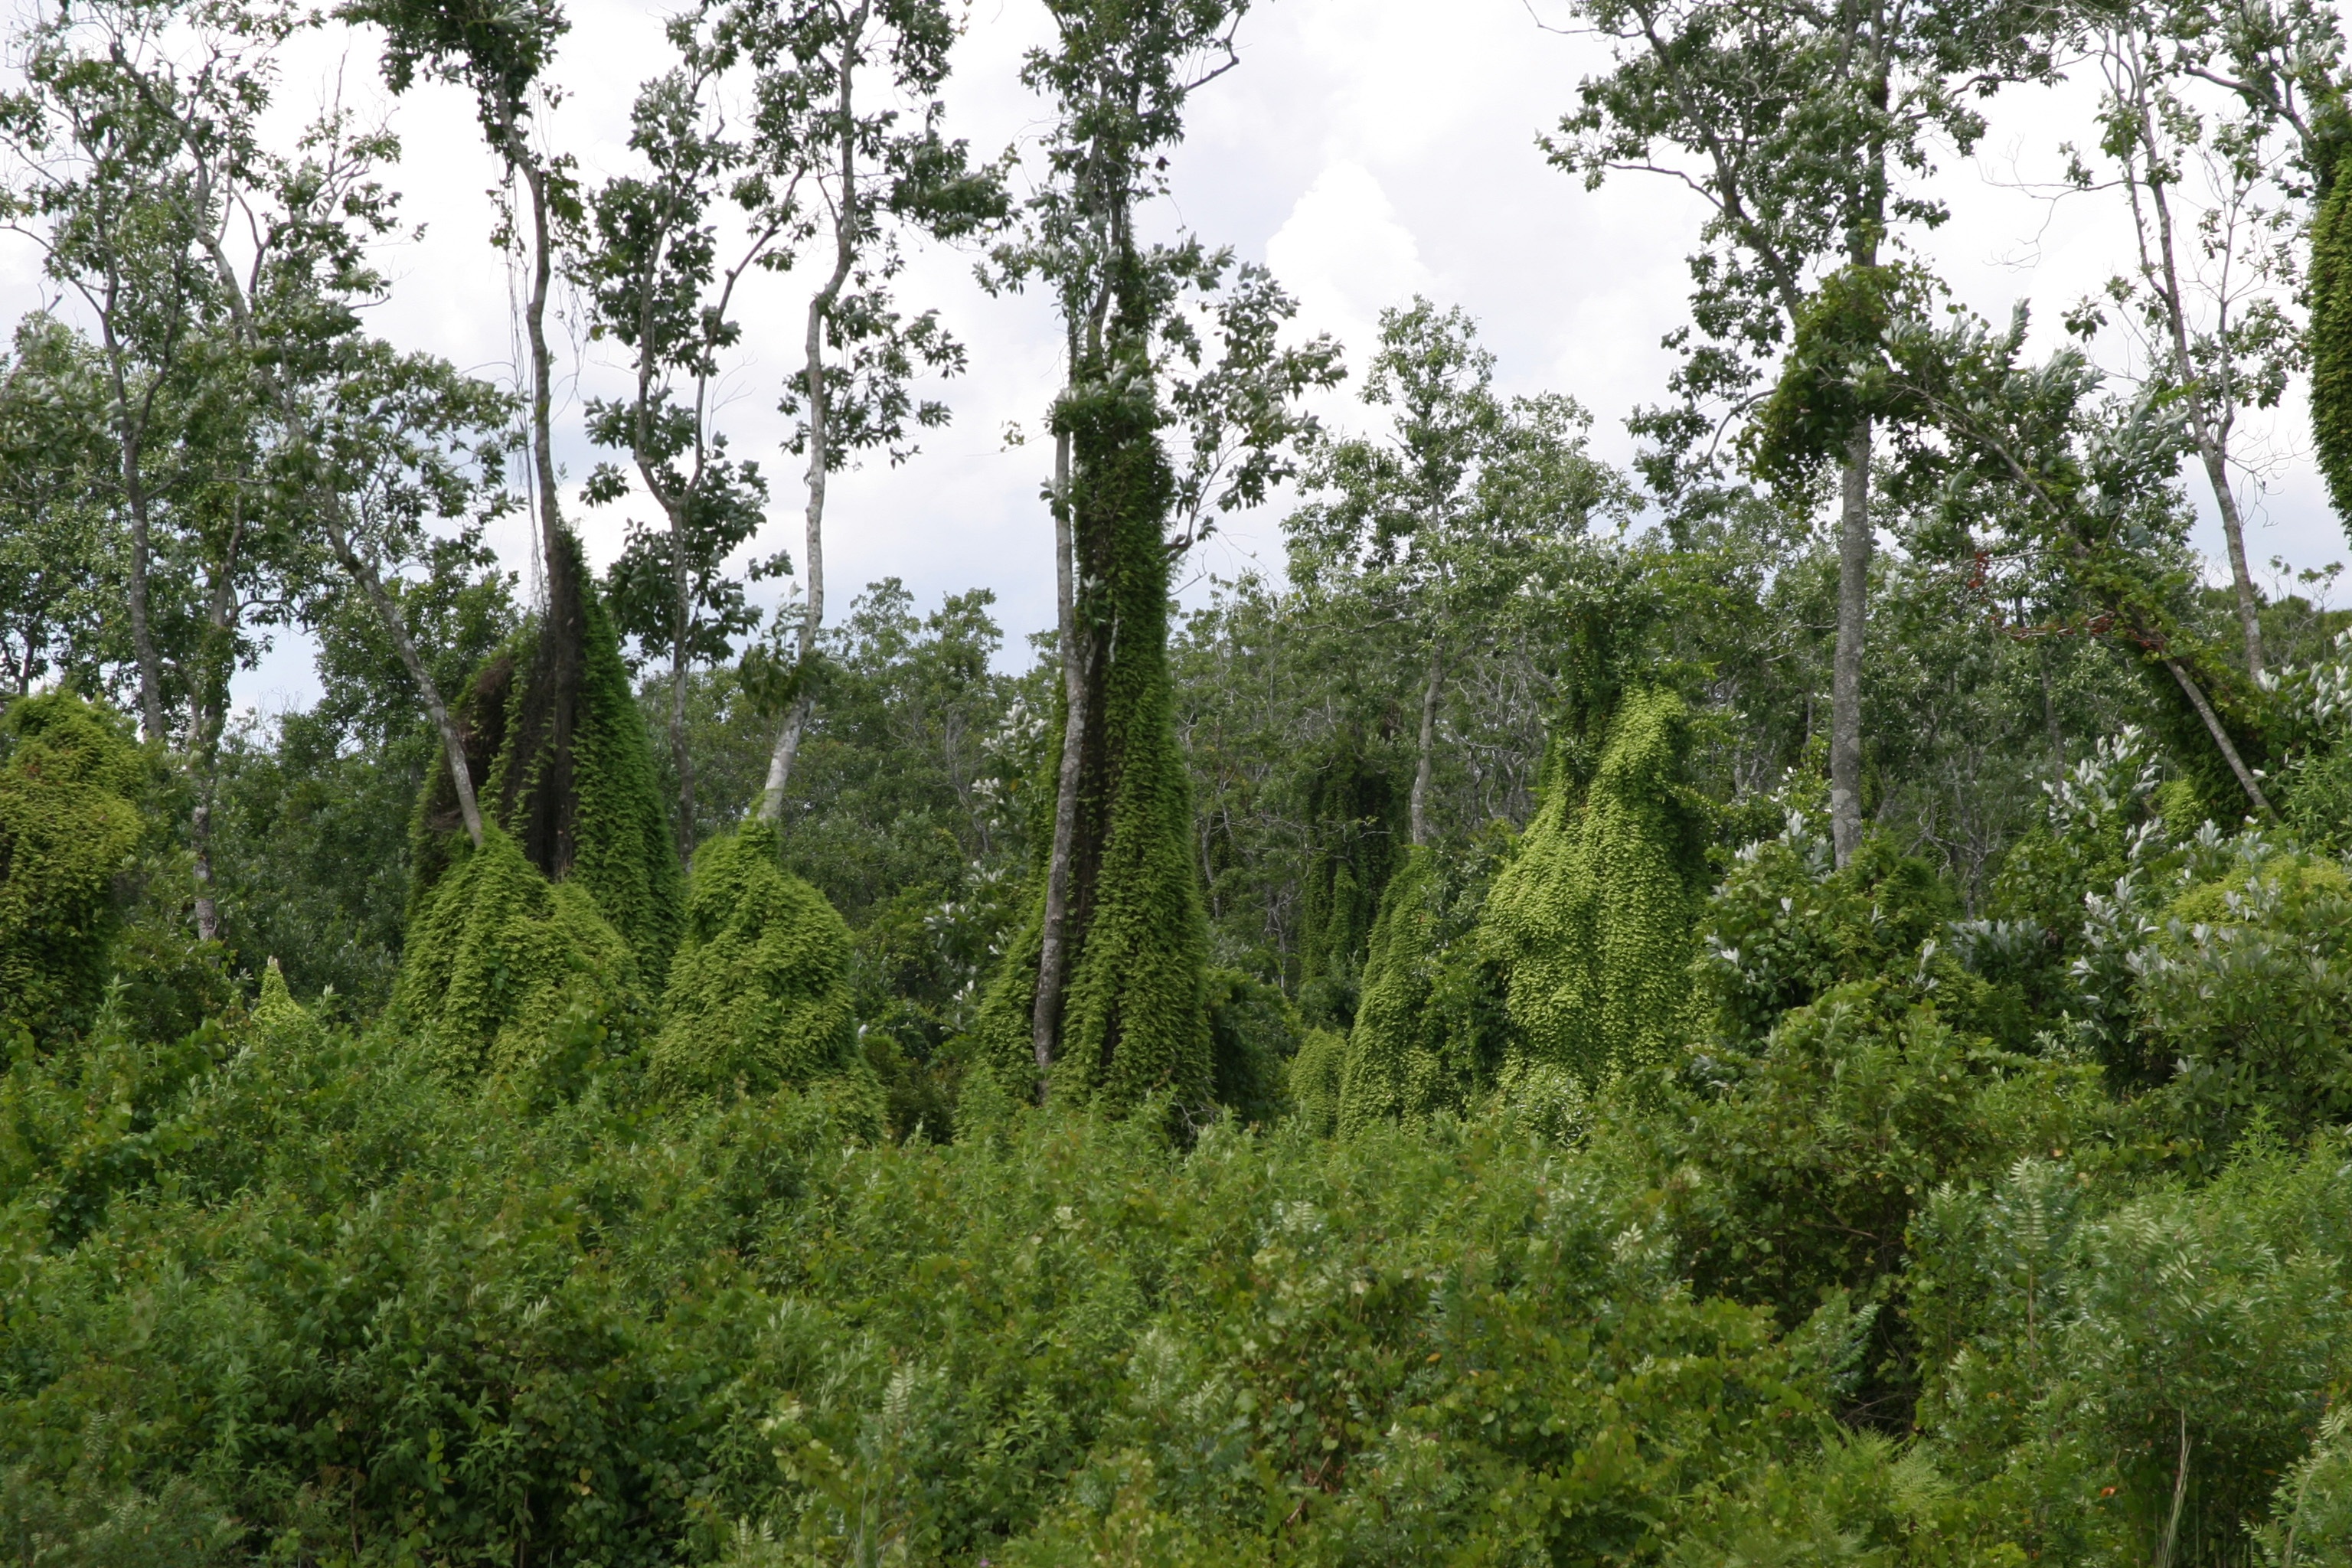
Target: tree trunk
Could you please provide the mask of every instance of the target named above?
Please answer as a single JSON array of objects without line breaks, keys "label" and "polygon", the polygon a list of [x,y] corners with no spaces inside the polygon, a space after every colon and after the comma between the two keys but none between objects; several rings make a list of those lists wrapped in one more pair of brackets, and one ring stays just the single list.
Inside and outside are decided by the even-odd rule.
[{"label": "tree trunk", "polygon": [[331,497],[321,511],[337,557],[367,595],[406,671],[415,683],[442,745],[463,822],[474,848],[479,849],[483,841],[483,824],[466,752],[465,741],[378,574],[355,551]]},{"label": "tree trunk", "polygon": [[1842,480],[1836,641],[1832,674],[1832,707],[1830,751],[1832,834],[1837,865],[1845,866],[1859,847],[1862,836],[1862,671],[1874,535],[1869,509],[1871,426],[1865,417],[1850,436]]},{"label": "tree trunk", "polygon": [[1057,600],[1057,643],[1062,668],[1065,709],[1061,754],[1058,762],[1053,835],[1049,849],[1045,908],[1042,921],[1038,982],[1033,1005],[1033,1052],[1041,1078],[1051,1067],[1057,1047],[1073,851],[1087,709],[1088,648],[1082,647],[1076,627],[1073,529],[1070,507],[1071,438],[1066,431],[1056,434],[1052,510],[1055,527]]},{"label": "tree trunk", "polygon": [[[2140,246],[2140,266],[2155,292],[2170,342],[2175,378],[2187,397],[2190,430],[2221,521],[2249,672],[2259,683],[2266,668],[2257,593],[2247,560],[2242,520],[2228,474],[2228,446],[2234,416],[2227,336],[2220,338],[2222,384],[2217,393],[2199,377],[2189,337],[2186,298],[2178,266],[2176,234],[2164,179],[2156,174],[2164,164],[2147,94],[2146,67],[2136,37],[2127,44],[2114,39],[2110,47],[2128,51],[2123,65],[2132,85],[2133,137],[2138,153],[2126,155],[2126,171]],[[2139,212],[2140,193],[2145,190],[2148,214]],[[2154,255],[2148,254],[2152,218]]]},{"label": "tree trunk", "polygon": [[695,777],[686,726],[688,686],[687,640],[682,632],[674,644],[668,728],[674,765],[677,777],[679,813],[676,834],[680,864],[691,864],[696,839],[695,811]]},{"label": "tree trunk", "polygon": [[2248,767],[2201,689],[2178,660],[2168,657],[2163,661],[2185,693],[2259,816],[2269,816],[2273,811],[2252,772]]},{"label": "tree trunk", "polygon": [[121,350],[114,339],[111,321],[100,318],[115,409],[121,479],[131,532],[131,549],[126,588],[128,616],[138,673],[141,722],[144,738],[152,742],[164,735],[160,663],[151,622],[149,577],[152,551],[152,539],[142,465],[142,426],[135,423],[129,406],[128,389],[121,365]]},{"label": "tree trunk", "polygon": [[1436,721],[1442,691],[1444,674],[1443,649],[1433,652],[1425,680],[1418,732],[1416,766],[1409,798],[1409,842],[1415,846],[1424,846],[1431,842],[1428,808],[1433,782]]},{"label": "tree trunk", "polygon": [[840,183],[835,212],[835,267],[828,279],[810,302],[805,321],[803,385],[808,403],[806,497],[803,569],[806,592],[797,643],[795,699],[776,740],[758,814],[761,822],[777,822],[803,731],[813,714],[814,694],[808,686],[824,610],[823,527],[831,463],[828,378],[824,355],[825,328],[856,265],[862,227],[856,158],[858,139],[854,111],[855,67],[869,7],[862,3],[850,16],[842,46],[835,128],[838,140]]}]

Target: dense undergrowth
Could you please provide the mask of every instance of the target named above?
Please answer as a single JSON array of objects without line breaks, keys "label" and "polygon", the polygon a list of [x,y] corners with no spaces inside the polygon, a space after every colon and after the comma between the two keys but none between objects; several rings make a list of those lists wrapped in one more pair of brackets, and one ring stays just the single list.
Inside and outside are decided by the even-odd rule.
[{"label": "dense undergrowth", "polygon": [[[677,1079],[679,1004],[616,1005],[576,987],[534,1042],[457,1069],[401,1013],[354,1027],[265,975],[260,996],[165,1043],[113,984],[83,1033],[43,1047],[19,1026],[0,1089],[0,1551],[27,1563],[2334,1563],[2352,1555],[2352,1437],[2333,1413],[2352,1360],[2352,1143],[2340,1130],[2347,874],[2326,855],[2165,816],[2155,772],[2128,736],[2069,775],[2006,895],[2083,910],[2029,943],[2022,914],[1968,920],[1936,874],[1882,844],[1837,872],[1804,819],[1741,855],[1706,905],[1679,1043],[1543,1092],[1500,1055],[1411,1115],[1347,1115],[1347,1039],[1320,1030],[1288,1061],[1264,1043],[1297,1029],[1279,994],[1235,974],[1211,986],[1223,1116],[1024,1106],[987,1072],[968,1073],[949,1129],[877,1137],[872,1072],[746,1066],[732,1094]],[[688,938],[777,979],[780,1007],[813,981],[727,924],[749,908],[722,877]],[[1458,913],[1465,894],[1433,880],[1413,901]],[[1436,942],[1475,955],[1475,921]]]}]

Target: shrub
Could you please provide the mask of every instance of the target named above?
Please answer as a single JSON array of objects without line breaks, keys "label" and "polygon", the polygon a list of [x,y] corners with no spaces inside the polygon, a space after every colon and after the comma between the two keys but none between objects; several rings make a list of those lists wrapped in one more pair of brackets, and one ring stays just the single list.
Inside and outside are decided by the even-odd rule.
[{"label": "shrub", "polygon": [[812,886],[781,869],[773,827],[757,823],[705,842],[696,857],[684,932],[667,992],[667,1020],[652,1047],[656,1084],[675,1094],[709,1094],[740,1088],[757,1095],[833,1079],[845,1080],[878,1112],[879,1089],[858,1050],[849,982],[850,938],[842,919]]},{"label": "shrub", "polygon": [[119,917],[113,885],[144,831],[133,798],[140,785],[141,758],[120,719],[67,691],[19,699],[0,718],[0,1037],[19,1026],[46,1040],[87,1026],[107,978]]}]

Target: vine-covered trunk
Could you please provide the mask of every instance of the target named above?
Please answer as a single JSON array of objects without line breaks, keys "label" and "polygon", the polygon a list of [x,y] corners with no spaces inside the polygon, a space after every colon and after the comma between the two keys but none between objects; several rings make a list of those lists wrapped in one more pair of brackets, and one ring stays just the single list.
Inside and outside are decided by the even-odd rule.
[{"label": "vine-covered trunk", "polygon": [[2352,155],[2348,156],[2331,179],[2313,222],[2308,277],[2310,309],[2308,333],[2311,412],[2317,460],[2340,521],[2352,534]]},{"label": "vine-covered trunk", "polygon": [[[1076,769],[1070,810],[1055,832],[1067,845],[1060,937],[1062,979],[1058,988],[1043,984],[1041,956],[1034,948],[1024,959],[1029,971],[1003,1002],[1006,1042],[1033,1046],[1019,1057],[1045,1056],[1054,1093],[1129,1109],[1150,1093],[1169,1092],[1180,1107],[1205,1102],[1211,1089],[1211,1052],[1202,987],[1208,947],[1196,862],[1187,770],[1177,742],[1168,650],[1169,556],[1162,539],[1173,479],[1156,435],[1160,413],[1147,392],[1139,395],[1127,377],[1090,377],[1056,416],[1071,443],[1068,501],[1075,585],[1069,651],[1077,678],[1066,689],[1057,752]],[[1050,1047],[1040,1054],[1033,1047],[1042,1034]],[[1015,1019],[1046,1027],[1019,1031]]]}]

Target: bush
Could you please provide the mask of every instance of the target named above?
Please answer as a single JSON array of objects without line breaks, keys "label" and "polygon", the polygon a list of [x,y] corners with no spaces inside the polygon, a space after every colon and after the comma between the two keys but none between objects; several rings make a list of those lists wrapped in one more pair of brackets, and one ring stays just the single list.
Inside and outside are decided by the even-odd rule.
[{"label": "bush", "polygon": [[655,1081],[670,1093],[707,1095],[738,1089],[762,1095],[782,1086],[805,1087],[824,1079],[845,1079],[878,1117],[879,1091],[856,1047],[856,1029],[849,986],[850,938],[843,920],[813,887],[780,868],[773,827],[756,824],[706,842],[696,856],[683,938],[671,967],[665,1024],[651,1051]]},{"label": "bush", "polygon": [[135,805],[142,767],[122,721],[66,691],[19,699],[0,716],[0,1038],[16,1027],[49,1040],[88,1026],[107,977],[119,919],[113,885],[143,834]]},{"label": "bush", "polygon": [[1905,1289],[1912,1215],[1939,1184],[1993,1179],[2023,1150],[2066,1151],[2107,1131],[2110,1112],[2095,1070],[2018,1056],[1953,1030],[1931,1006],[1907,1005],[1895,988],[1867,983],[1841,987],[1786,1016],[1758,1049],[1711,1048],[1688,1061],[1685,1086],[1651,1113],[1620,1105],[1612,1135],[1639,1145],[1638,1164],[1665,1176],[1668,1209],[1698,1288],[1768,1306],[1792,1325],[1834,1294],[1874,1311],[1870,1363],[1849,1415],[1898,1432],[1906,1426],[1918,1376]]}]

